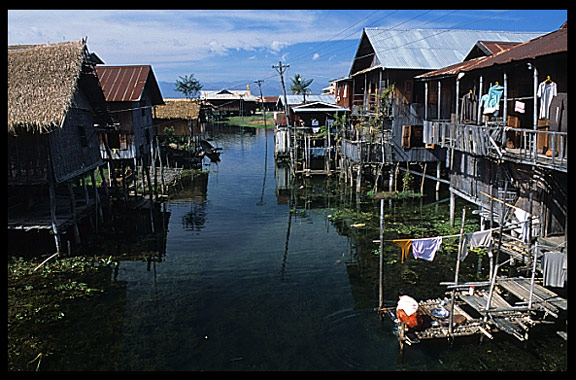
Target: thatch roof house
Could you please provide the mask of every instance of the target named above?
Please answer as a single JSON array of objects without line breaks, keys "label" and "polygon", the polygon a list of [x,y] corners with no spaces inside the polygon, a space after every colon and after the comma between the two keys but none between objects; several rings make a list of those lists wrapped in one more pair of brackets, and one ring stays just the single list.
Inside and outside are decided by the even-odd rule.
[{"label": "thatch roof house", "polygon": [[94,169],[102,164],[96,136],[93,129],[95,124],[104,125],[111,122],[102,92],[84,40],[80,41],[39,45],[8,46],[8,184],[42,184],[48,182],[50,173],[58,184]]},{"label": "thatch roof house", "polygon": [[[74,200],[73,182],[90,175],[94,178],[94,170],[103,164],[100,154],[95,126],[106,127],[112,123],[94,67],[94,56],[88,52],[85,40],[80,41],[37,45],[8,46],[8,171],[8,228],[16,230],[51,230],[55,236],[57,252],[61,251],[59,232],[71,225],[75,225],[75,234],[78,242],[77,213],[88,209],[90,204],[98,204],[98,195],[79,209]],[[61,193],[69,194],[70,199],[62,199]],[[69,190],[60,191],[61,186]]]},{"label": "thatch roof house", "polygon": [[174,136],[181,136],[185,137],[190,136],[190,127],[199,126],[200,108],[200,102],[197,100],[173,98],[175,99],[164,99],[165,104],[154,107],[153,115],[154,123],[154,136],[164,135],[165,128],[170,127],[174,128]]}]

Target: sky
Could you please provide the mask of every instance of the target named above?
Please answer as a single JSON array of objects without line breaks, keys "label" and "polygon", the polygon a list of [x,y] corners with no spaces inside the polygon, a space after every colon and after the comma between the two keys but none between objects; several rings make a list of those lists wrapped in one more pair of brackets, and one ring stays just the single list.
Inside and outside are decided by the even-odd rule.
[{"label": "sky", "polygon": [[245,89],[247,84],[251,85],[252,93],[258,95],[256,80],[264,80],[263,89],[264,95],[279,95],[280,79],[273,65],[290,64],[284,77],[287,83],[297,74],[314,81],[311,87],[314,94],[329,85],[329,81],[348,75],[364,27],[402,28],[436,28],[550,32],[558,29],[567,19],[567,10],[426,10],[362,10],[358,9],[346,10],[273,10],[8,10],[8,45],[76,41],[88,36],[88,48],[109,65],[151,64],[164,96],[171,95],[169,87],[181,76],[192,74],[204,85],[204,89]]}]

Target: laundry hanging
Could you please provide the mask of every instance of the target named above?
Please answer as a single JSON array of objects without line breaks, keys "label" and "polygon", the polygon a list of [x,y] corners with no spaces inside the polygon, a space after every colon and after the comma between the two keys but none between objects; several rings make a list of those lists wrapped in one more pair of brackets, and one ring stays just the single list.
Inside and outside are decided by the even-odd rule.
[{"label": "laundry hanging", "polygon": [[408,255],[410,248],[412,244],[412,239],[397,239],[395,240],[391,240],[391,242],[402,249],[402,253],[401,262],[403,264]]},{"label": "laundry hanging", "polygon": [[548,119],[550,115],[549,114],[550,105],[554,96],[557,95],[557,84],[549,79],[549,76],[547,79],[539,84],[537,92],[537,97],[541,99],[539,114],[539,119]]},{"label": "laundry hanging", "polygon": [[462,102],[460,118],[460,122],[463,123],[467,121],[467,120],[475,122],[477,119],[478,99],[477,95],[470,90],[470,92],[466,94],[462,98]]},{"label": "laundry hanging", "polygon": [[492,230],[487,230],[483,231],[469,233],[464,234],[463,248],[462,246],[461,260],[463,262],[466,257],[468,252],[467,245],[470,245],[470,248],[488,248],[493,242],[492,234]]},{"label": "laundry hanging", "polygon": [[442,241],[442,237],[435,237],[431,238],[413,239],[412,244],[413,255],[415,259],[422,259],[428,261],[433,261],[435,254],[441,246]]},{"label": "laundry hanging", "polygon": [[542,259],[542,266],[544,281],[544,286],[563,287],[566,280],[567,274],[567,256],[565,252],[554,251],[552,252],[546,252]]},{"label": "laundry hanging", "polygon": [[482,105],[484,108],[483,114],[490,114],[494,113],[494,117],[495,116],[499,115],[495,112],[499,110],[499,106],[500,100],[503,94],[504,87],[498,84],[496,84],[489,89],[488,94],[483,95],[481,99]]}]

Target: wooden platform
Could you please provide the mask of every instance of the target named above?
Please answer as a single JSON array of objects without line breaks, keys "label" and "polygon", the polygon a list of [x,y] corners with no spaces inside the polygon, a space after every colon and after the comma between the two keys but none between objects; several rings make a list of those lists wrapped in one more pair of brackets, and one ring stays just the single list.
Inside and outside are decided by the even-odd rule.
[{"label": "wooden platform", "polygon": [[[555,293],[538,284],[534,284],[532,306],[537,309],[544,311],[556,317],[558,316],[559,309],[567,310],[567,300],[559,296]],[[501,278],[497,280],[497,284],[526,303],[529,301],[530,287],[530,280],[526,278]]]}]

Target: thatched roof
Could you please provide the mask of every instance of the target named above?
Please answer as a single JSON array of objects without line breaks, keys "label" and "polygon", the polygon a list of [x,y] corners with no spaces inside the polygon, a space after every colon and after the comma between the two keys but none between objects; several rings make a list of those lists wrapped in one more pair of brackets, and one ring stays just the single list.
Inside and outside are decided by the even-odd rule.
[{"label": "thatched roof", "polygon": [[154,109],[154,118],[159,119],[196,119],[199,117],[200,105],[198,100],[182,99],[164,99],[165,105],[155,106]]},{"label": "thatched roof", "polygon": [[17,45],[8,47],[8,133],[15,133],[15,128],[19,126],[42,133],[48,132],[54,128],[60,126],[68,110],[82,69],[83,53],[85,46],[85,41],[35,45]]}]

